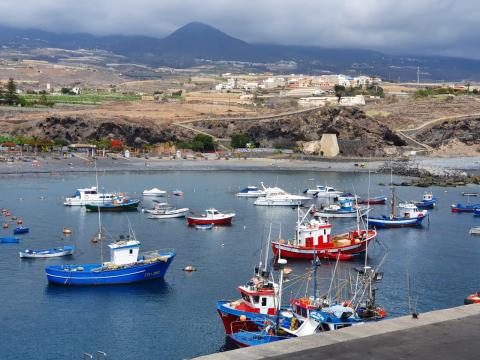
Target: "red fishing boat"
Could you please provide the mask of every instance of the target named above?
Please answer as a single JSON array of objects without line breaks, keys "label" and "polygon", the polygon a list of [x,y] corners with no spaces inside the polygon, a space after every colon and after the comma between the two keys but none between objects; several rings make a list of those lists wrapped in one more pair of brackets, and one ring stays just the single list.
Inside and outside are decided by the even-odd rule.
[{"label": "red fishing boat", "polygon": [[361,230],[359,224],[360,219],[357,220],[357,229],[339,235],[331,236],[332,225],[319,217],[317,213],[310,217],[310,210],[302,217],[299,208],[299,219],[294,239],[286,241],[282,239],[272,243],[273,252],[277,257],[280,252],[282,258],[313,259],[316,253],[318,257],[326,259],[350,260],[366,251],[368,244],[375,239],[377,234],[376,230],[370,229]]},{"label": "red fishing boat", "polygon": [[222,213],[217,210],[212,208],[213,209],[207,209],[205,214],[202,214],[197,216],[193,215],[187,217],[188,225],[206,225],[210,224],[219,225],[226,225],[230,224],[233,218],[237,214],[233,213]]},{"label": "red fishing boat", "polygon": [[233,301],[222,300],[217,302],[216,307],[224,326],[226,335],[229,335],[237,330],[236,327],[241,326],[243,327],[248,326],[248,331],[256,331],[258,328],[257,324],[272,318],[275,315],[279,300],[278,287],[270,278],[270,273],[264,268],[256,267],[254,277],[244,285],[238,287],[238,290],[241,294],[241,298],[237,300]]}]

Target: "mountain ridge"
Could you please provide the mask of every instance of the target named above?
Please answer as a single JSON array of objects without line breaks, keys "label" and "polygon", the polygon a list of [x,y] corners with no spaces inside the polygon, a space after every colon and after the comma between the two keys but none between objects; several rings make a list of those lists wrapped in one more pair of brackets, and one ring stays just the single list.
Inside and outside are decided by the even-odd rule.
[{"label": "mountain ridge", "polygon": [[[377,75],[394,80],[416,80],[418,65],[421,69],[422,80],[480,80],[480,60],[437,56],[389,55],[376,50],[327,48],[316,46],[302,46],[249,43],[231,36],[209,25],[199,22],[191,22],[179,28],[163,38],[139,35],[107,35],[99,36],[86,33],[56,33],[35,29],[19,29],[0,25],[0,49],[30,49],[51,47],[70,50],[85,49],[95,49],[104,50],[150,66],[168,66],[182,68],[192,67],[206,61],[235,61],[262,64],[274,63],[283,61],[295,62],[295,67],[287,72],[315,74],[336,73]],[[257,65],[261,72],[269,67]]]}]

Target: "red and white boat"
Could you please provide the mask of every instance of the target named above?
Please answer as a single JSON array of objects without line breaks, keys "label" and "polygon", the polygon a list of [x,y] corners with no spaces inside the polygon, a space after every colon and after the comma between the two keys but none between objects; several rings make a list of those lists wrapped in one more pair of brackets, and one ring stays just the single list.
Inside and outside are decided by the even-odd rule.
[{"label": "red and white boat", "polygon": [[[270,273],[260,268],[256,268],[255,276],[244,285],[237,287],[242,297],[234,301],[222,300],[217,302],[216,307],[224,326],[226,335],[236,332],[235,327],[242,323],[242,326],[248,325],[250,331],[254,331],[258,328],[255,322],[262,324],[264,320],[272,319],[277,310],[279,299],[279,289],[278,285],[269,279]],[[245,323],[246,320],[254,320],[254,322],[249,322]]]},{"label": "red and white boat", "polygon": [[205,213],[197,216],[193,215],[187,217],[188,225],[206,225],[210,224],[219,225],[226,225],[230,224],[233,218],[237,214],[233,213],[222,213],[212,207],[211,209],[206,209]]},{"label": "red and white boat", "polygon": [[294,239],[286,241],[281,239],[272,243],[273,252],[277,257],[280,252],[282,258],[313,259],[316,253],[319,258],[329,259],[350,260],[366,251],[368,244],[375,239],[377,234],[376,230],[361,230],[358,224],[356,230],[333,236],[331,235],[332,225],[315,214],[310,218],[310,209],[301,218],[299,212],[299,219]]}]

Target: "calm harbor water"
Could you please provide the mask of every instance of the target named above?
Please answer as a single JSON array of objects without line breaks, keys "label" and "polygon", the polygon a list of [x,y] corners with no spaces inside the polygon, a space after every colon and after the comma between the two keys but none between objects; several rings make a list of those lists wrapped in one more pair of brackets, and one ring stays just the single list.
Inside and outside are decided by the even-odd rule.
[{"label": "calm harbor water", "polygon": [[[168,198],[172,204],[200,211],[210,206],[222,210],[234,210],[237,214],[232,226],[216,228],[212,231],[200,231],[187,227],[183,219],[150,221],[143,213],[128,213],[128,217],[144,250],[175,248],[177,256],[163,281],[126,286],[68,288],[48,285],[44,271],[46,264],[99,262],[99,245],[89,241],[98,228],[97,216],[79,207],[65,208],[61,197],[72,194],[76,188],[90,186],[96,181],[93,174],[21,175],[0,177],[0,207],[8,208],[14,215],[22,218],[32,233],[21,236],[21,244],[0,244],[0,288],[2,293],[0,342],[2,359],[46,359],[81,358],[84,352],[106,351],[111,359],[183,359],[228,349],[221,322],[215,310],[216,300],[238,298],[236,287],[250,279],[268,232],[269,223],[273,223],[275,239],[281,222],[282,237],[292,237],[297,213],[289,208],[254,207],[252,199],[238,199],[233,192],[249,184],[275,184],[291,192],[298,192],[310,184],[308,179],[315,178],[320,183],[363,194],[367,191],[368,175],[355,173],[265,172],[171,172],[152,173],[134,172],[99,174],[100,184],[108,191],[121,191],[138,196],[143,189],[157,187],[168,190],[179,188],[186,192],[183,198]],[[471,214],[451,214],[449,208],[452,203],[467,201],[459,195],[468,188],[431,188],[439,200],[439,207],[433,210],[422,228],[410,228],[379,231],[379,238],[389,251],[383,267],[384,281],[378,284],[377,300],[393,316],[407,315],[407,272],[413,279],[414,292],[418,295],[417,312],[461,305],[466,295],[480,288],[479,278],[480,239],[468,235],[468,228],[480,224]],[[78,248],[73,258],[20,260],[17,253],[20,249],[49,247],[72,243]],[[102,215],[102,222],[113,236],[127,232],[127,215],[120,213]],[[389,188],[377,184],[389,182],[389,176],[371,175],[371,193],[389,195]],[[398,197],[405,200],[420,199],[424,190],[419,188],[397,188]],[[326,288],[334,264],[324,263],[320,269],[321,286]],[[374,265],[383,258],[383,249],[377,245],[369,247],[369,262]],[[335,234],[354,226],[354,219],[333,220]],[[298,276],[310,266],[305,262],[289,262]],[[64,226],[72,228],[74,234],[63,240],[62,230]],[[182,268],[190,264],[197,266],[198,272],[184,273]],[[372,214],[388,213],[387,207],[377,206]],[[359,262],[341,263],[342,270],[357,266]],[[1,236],[10,236],[12,228],[0,231]],[[144,205],[149,208],[153,203],[146,198]],[[288,300],[289,290],[283,299]]]}]

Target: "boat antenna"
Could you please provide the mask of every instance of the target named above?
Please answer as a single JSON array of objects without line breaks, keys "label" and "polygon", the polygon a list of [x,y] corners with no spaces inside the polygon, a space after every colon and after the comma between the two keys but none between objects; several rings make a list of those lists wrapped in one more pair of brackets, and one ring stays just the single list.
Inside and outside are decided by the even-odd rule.
[{"label": "boat antenna", "polygon": [[[100,241],[100,263],[102,267],[103,265],[103,246],[101,218],[101,214],[100,205],[98,201],[97,202],[98,222],[99,228],[98,237]],[[97,189],[99,189],[98,180],[98,174],[96,160],[94,161],[95,171],[96,185]]]}]

